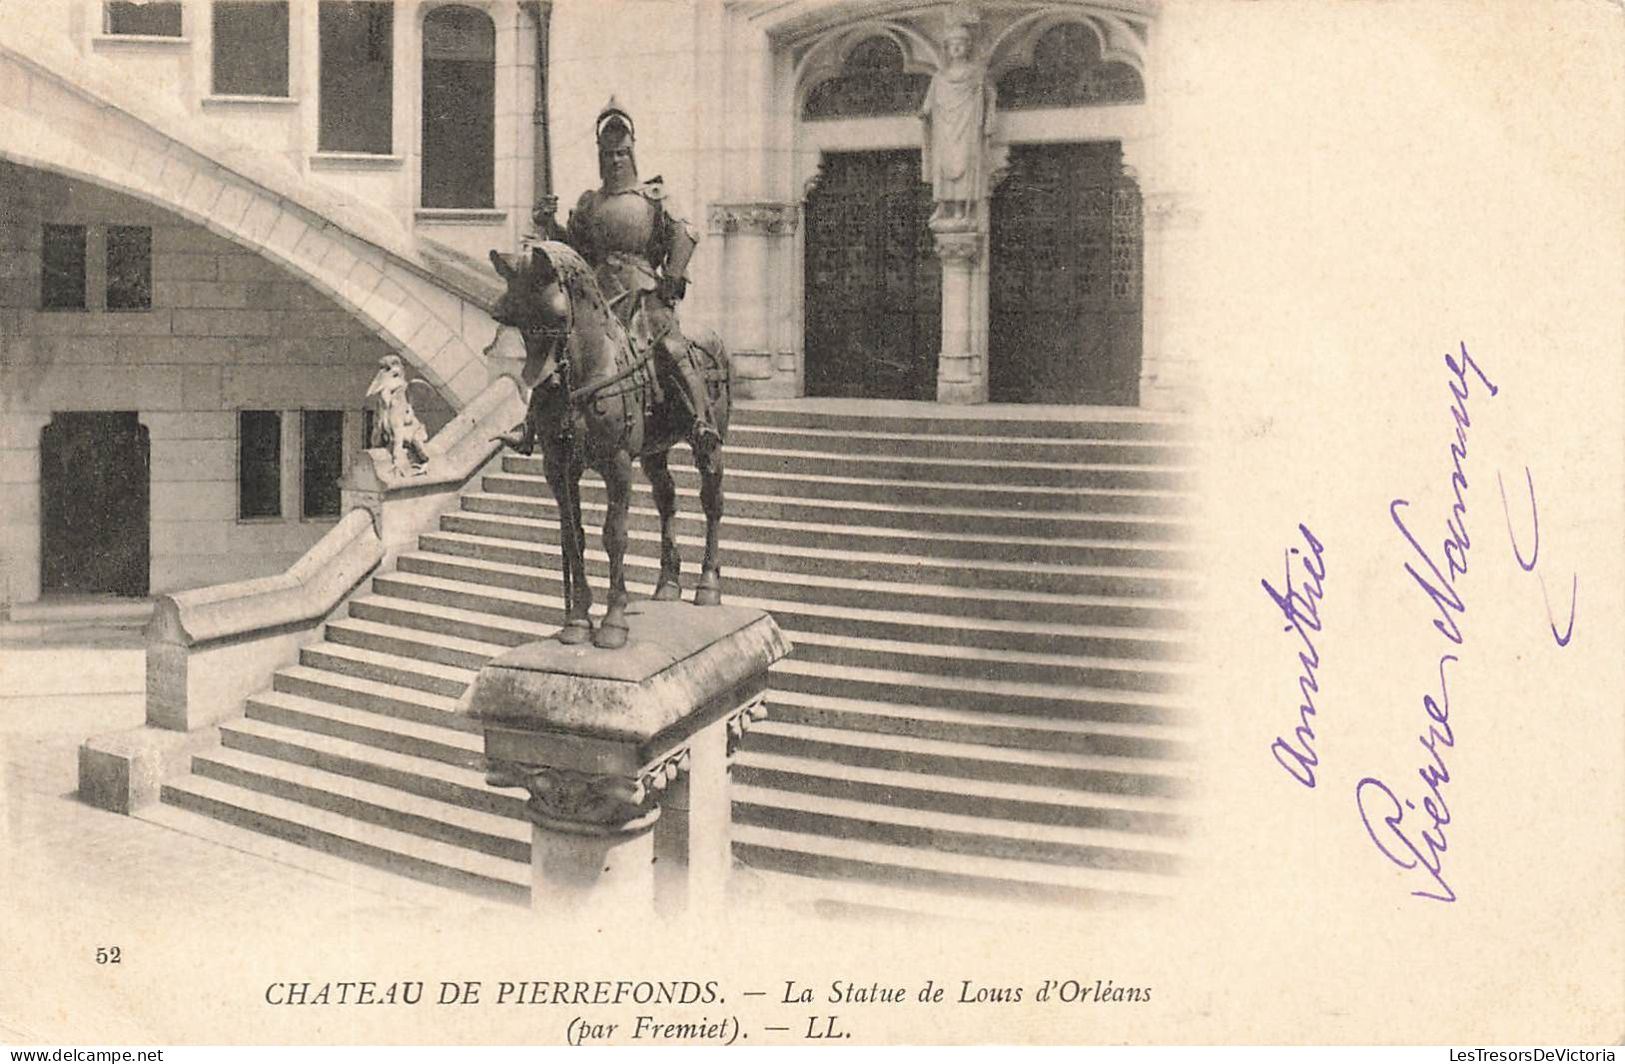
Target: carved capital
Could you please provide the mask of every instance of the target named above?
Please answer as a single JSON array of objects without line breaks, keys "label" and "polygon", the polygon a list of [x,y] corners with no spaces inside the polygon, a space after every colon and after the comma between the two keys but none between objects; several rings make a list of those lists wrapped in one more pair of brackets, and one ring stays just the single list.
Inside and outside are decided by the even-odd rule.
[{"label": "carved capital", "polygon": [[954,264],[974,265],[981,257],[982,237],[979,232],[972,230],[939,230],[935,234],[936,253],[945,265]]},{"label": "carved capital", "polygon": [[555,766],[519,764],[494,760],[488,763],[487,783],[501,787],[523,787],[531,794],[526,806],[527,816],[537,825],[572,834],[596,835],[637,832],[649,826],[659,817],[658,797],[687,765],[689,753],[686,747],[662,757],[635,774],[593,773]]},{"label": "carved capital", "polygon": [[762,202],[716,203],[709,206],[708,213],[708,228],[711,233],[721,235],[739,233],[772,236],[793,235],[797,226],[799,214],[798,205],[790,203],[760,201]]},{"label": "carved capital", "polygon": [[746,732],[754,722],[766,718],[767,710],[764,696],[760,696],[741,707],[728,717],[726,725],[727,733],[727,753],[730,758],[734,755]]}]

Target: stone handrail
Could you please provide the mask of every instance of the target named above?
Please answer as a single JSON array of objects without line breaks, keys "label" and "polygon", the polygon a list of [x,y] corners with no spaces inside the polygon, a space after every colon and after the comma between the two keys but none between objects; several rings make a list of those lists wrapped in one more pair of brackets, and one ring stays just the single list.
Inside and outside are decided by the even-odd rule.
[{"label": "stone handrail", "polygon": [[501,444],[491,437],[510,430],[525,417],[525,400],[516,381],[510,376],[498,376],[429,441],[426,449],[429,460],[423,472],[416,475],[400,475],[392,468],[390,452],[381,448],[370,449],[354,464],[343,485],[346,490],[381,493],[414,492],[426,489],[439,490],[464,483],[496,454]]},{"label": "stone handrail", "polygon": [[281,574],[185,591],[159,597],[147,632],[149,640],[176,644],[187,647],[295,625],[323,617],[383,559],[383,546],[366,509],[352,509],[295,563]]}]

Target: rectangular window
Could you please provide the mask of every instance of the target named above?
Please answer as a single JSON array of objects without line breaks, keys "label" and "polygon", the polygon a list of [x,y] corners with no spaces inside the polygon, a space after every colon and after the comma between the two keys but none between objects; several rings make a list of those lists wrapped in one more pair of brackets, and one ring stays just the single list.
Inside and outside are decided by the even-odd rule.
[{"label": "rectangular window", "polygon": [[318,147],[320,151],[389,154],[392,149],[393,8],[391,3],[322,0],[319,9],[319,34],[320,38]]},{"label": "rectangular window", "polygon": [[361,425],[362,429],[360,450],[366,450],[375,447],[374,437],[376,426],[376,411],[370,404],[362,410]]},{"label": "rectangular window", "polygon": [[105,33],[113,35],[134,35],[182,37],[182,4],[178,2],[109,2],[104,5]]},{"label": "rectangular window", "polygon": [[106,240],[107,284],[106,305],[108,310],[126,310],[149,309],[151,305],[151,228],[144,226],[115,226],[107,227]]},{"label": "rectangular window", "polygon": [[222,95],[288,97],[289,6],[286,0],[216,0],[213,7],[213,93]]},{"label": "rectangular window", "polygon": [[42,231],[42,283],[41,306],[45,309],[86,309],[86,228],[82,225],[45,224]]},{"label": "rectangular window", "polygon": [[281,415],[278,411],[246,410],[239,412],[239,519],[281,517]]},{"label": "rectangular window", "polygon": [[341,510],[339,480],[343,471],[343,412],[336,410],[303,411],[302,420],[302,474],[303,518],[336,518]]}]

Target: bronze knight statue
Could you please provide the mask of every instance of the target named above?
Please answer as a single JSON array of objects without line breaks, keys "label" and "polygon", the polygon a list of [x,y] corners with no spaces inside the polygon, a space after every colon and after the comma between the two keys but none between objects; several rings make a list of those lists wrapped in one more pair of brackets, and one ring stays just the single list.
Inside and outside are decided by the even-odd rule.
[{"label": "bronze knight statue", "polygon": [[567,220],[565,240],[593,267],[600,288],[624,326],[638,355],[654,350],[661,384],[675,386],[700,438],[717,439],[718,431],[708,400],[704,371],[679,325],[676,308],[687,291],[686,268],[698,242],[692,227],[669,211],[661,177],[639,180],[634,154],[634,127],[631,117],[611,98],[595,121],[601,188],[584,192]]},{"label": "bronze knight statue", "polygon": [[[676,533],[677,493],[667,454],[677,441],[688,441],[700,479],[700,499],[706,518],[705,548],[693,601],[700,606],[721,603],[719,533],[723,504],[723,446],[731,393],[730,363],[725,347],[714,334],[685,337],[674,310],[686,287],[685,268],[697,242],[690,229],[666,210],[660,178],[639,182],[632,156],[632,120],[612,101],[596,122],[603,187],[582,195],[560,243],[548,203],[540,203],[537,220],[542,236],[522,257],[491,253],[492,264],[508,287],[490,311],[496,322],[518,329],[527,351],[522,380],[533,383],[524,422],[497,438],[527,455],[538,449],[559,511],[565,615],[560,641],[615,649],[628,640],[625,558],[632,461],[637,460],[650,480],[661,526],[661,561],[654,599],[675,600],[681,596],[681,562]],[[589,467],[604,477],[607,498],[602,540],[609,563],[609,607],[594,632],[586,567],[579,479]]]}]

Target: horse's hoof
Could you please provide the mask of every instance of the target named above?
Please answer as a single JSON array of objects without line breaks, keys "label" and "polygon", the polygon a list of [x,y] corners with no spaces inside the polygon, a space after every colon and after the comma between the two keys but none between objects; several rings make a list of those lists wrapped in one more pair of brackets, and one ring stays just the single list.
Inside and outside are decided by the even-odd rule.
[{"label": "horse's hoof", "polygon": [[628,638],[628,628],[623,624],[613,624],[606,621],[599,626],[593,640],[595,647],[608,650],[620,649],[626,645]]},{"label": "horse's hoof", "polygon": [[703,577],[700,585],[696,587],[693,601],[695,605],[704,606],[716,606],[722,603],[722,595],[720,581],[714,578],[707,582]]},{"label": "horse's hoof", "polygon": [[565,626],[561,628],[556,637],[563,645],[578,645],[586,643],[592,636],[592,630],[590,622],[585,621],[574,620],[566,622]]},{"label": "horse's hoof", "polygon": [[674,580],[670,581],[662,580],[658,585],[652,597],[656,601],[680,601],[682,591],[680,582]]}]

